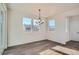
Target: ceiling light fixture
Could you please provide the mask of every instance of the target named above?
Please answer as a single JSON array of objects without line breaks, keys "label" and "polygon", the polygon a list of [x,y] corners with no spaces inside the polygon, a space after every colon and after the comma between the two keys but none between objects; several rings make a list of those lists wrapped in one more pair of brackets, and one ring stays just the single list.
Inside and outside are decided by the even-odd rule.
[{"label": "ceiling light fixture", "polygon": [[41,13],[41,9],[38,9],[39,14],[38,19],[40,21],[36,22],[40,25],[44,23],[44,20],[42,20]]}]

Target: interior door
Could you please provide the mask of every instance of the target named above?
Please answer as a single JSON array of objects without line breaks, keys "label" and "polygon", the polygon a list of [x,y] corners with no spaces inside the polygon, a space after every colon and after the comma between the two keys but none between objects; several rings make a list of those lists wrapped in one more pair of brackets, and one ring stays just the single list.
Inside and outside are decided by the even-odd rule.
[{"label": "interior door", "polygon": [[79,16],[73,16],[70,20],[70,40],[79,41]]}]

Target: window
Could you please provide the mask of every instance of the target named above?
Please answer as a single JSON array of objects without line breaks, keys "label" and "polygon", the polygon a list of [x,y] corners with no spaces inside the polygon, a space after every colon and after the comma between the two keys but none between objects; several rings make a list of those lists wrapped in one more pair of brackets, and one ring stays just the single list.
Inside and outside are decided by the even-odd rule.
[{"label": "window", "polygon": [[39,20],[33,20],[33,28],[32,26],[33,30],[34,31],[39,31],[40,27],[38,23]]},{"label": "window", "polygon": [[40,27],[40,25],[38,23],[39,20],[34,19],[33,21],[32,19],[27,17],[23,17],[23,25],[26,32],[37,31],[39,31]]},{"label": "window", "polygon": [[49,31],[54,31],[56,27],[56,24],[54,23],[56,23],[54,19],[50,20],[48,22],[48,27]]},{"label": "window", "polygon": [[23,17],[23,24],[26,31],[29,32],[32,30],[32,19],[31,19],[27,17]]}]

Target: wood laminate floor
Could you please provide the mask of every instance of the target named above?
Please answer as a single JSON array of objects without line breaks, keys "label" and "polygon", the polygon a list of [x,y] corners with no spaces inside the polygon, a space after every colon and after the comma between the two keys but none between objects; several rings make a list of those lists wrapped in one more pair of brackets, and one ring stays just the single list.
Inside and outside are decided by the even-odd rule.
[{"label": "wood laminate floor", "polygon": [[[51,41],[47,40],[42,40],[44,41],[40,41],[27,44],[20,45],[12,47],[10,47],[4,51],[3,55],[39,55],[39,53],[45,50],[50,49],[53,47],[54,47],[58,45],[66,47],[72,49],[79,51],[79,42],[74,41],[70,41],[66,43],[68,44],[64,45]],[[63,54],[62,52],[61,54]],[[66,55],[65,53],[64,55]]]}]

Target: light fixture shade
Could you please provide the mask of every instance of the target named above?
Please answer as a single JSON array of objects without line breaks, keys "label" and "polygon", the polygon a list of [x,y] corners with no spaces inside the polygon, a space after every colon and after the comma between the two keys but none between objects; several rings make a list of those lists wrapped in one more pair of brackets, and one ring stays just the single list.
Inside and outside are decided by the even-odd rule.
[{"label": "light fixture shade", "polygon": [[44,23],[46,21],[42,20],[38,20],[36,23],[40,25]]},{"label": "light fixture shade", "polygon": [[41,19],[40,24],[43,24],[44,22],[44,20],[42,20]]}]

